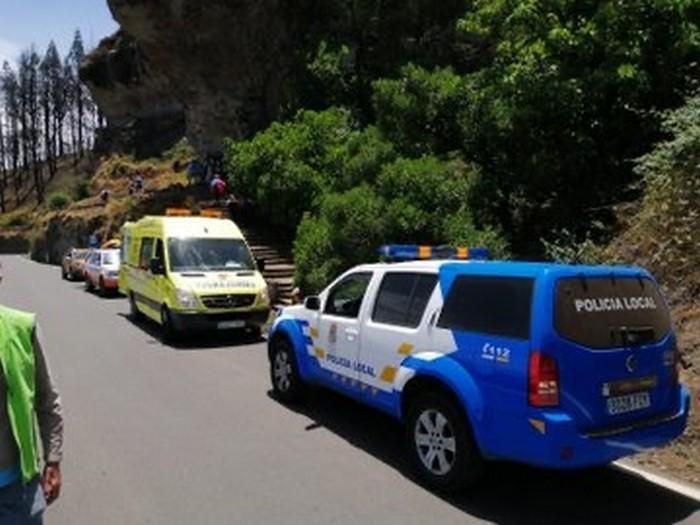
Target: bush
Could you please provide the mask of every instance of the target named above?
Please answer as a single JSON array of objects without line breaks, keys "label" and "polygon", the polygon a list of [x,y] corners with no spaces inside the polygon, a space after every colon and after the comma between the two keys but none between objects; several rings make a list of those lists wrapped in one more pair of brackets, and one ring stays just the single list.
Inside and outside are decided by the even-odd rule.
[{"label": "bush", "polygon": [[[489,247],[494,257],[504,258],[509,256],[508,245],[502,236],[492,228],[480,229],[475,226],[464,205],[443,217],[439,214],[447,212],[442,208],[423,208],[429,200],[411,202],[412,193],[410,186],[419,187],[420,180],[400,185],[394,177],[398,168],[394,166],[385,173],[385,183],[390,179],[396,183],[395,192],[405,191],[405,195],[389,202],[372,187],[363,185],[343,193],[331,193],[322,198],[318,215],[314,216],[307,214],[299,227],[294,247],[296,267],[296,281],[305,293],[317,293],[341,272],[355,265],[376,260],[378,247],[388,243],[413,243],[422,242],[436,244],[451,243],[457,245]],[[420,164],[434,162],[429,159],[416,161]]]},{"label": "bush", "polygon": [[89,181],[85,180],[81,180],[76,183],[74,188],[73,193],[75,200],[82,200],[90,197],[91,192],[90,191]]},{"label": "bush", "polygon": [[383,164],[390,162],[395,158],[393,147],[372,127],[360,131],[346,110],[333,108],[323,112],[301,111],[291,122],[274,124],[249,141],[241,142],[226,141],[226,163],[232,187],[237,194],[255,200],[258,208],[271,224],[291,234],[295,231],[305,212],[316,210],[321,195],[335,191],[344,191],[364,182],[373,180]]},{"label": "bush", "polygon": [[8,213],[0,216],[0,226],[7,227],[22,227],[30,225],[31,223],[30,219],[26,215],[18,213]]},{"label": "bush", "polygon": [[478,176],[478,172],[475,167],[456,161],[444,161],[432,156],[426,156],[419,159],[400,159],[384,168],[377,181],[378,192],[388,202],[386,213],[391,242],[438,244],[448,241],[445,228],[445,220],[452,214],[462,209],[469,200],[471,189]]},{"label": "bush", "polygon": [[376,259],[376,250],[386,237],[383,216],[384,201],[366,184],[343,193],[332,193],[323,197],[320,207],[319,216],[306,215],[298,230],[294,248],[297,284],[306,292],[318,292],[342,271],[354,265]]},{"label": "bush", "polygon": [[48,196],[47,202],[50,209],[54,211],[64,209],[73,201],[70,195],[64,192],[54,192]]}]

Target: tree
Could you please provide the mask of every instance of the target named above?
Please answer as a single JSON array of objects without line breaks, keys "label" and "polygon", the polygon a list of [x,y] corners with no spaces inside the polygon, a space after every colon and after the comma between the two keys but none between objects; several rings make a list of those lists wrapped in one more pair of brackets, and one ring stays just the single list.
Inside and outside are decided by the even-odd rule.
[{"label": "tree", "polygon": [[6,213],[6,206],[5,193],[7,185],[6,156],[5,149],[4,126],[4,115],[0,110],[0,213]]},{"label": "tree", "polygon": [[20,205],[20,191],[22,182],[19,170],[20,154],[19,118],[20,112],[19,86],[16,74],[8,62],[6,60],[3,65],[1,80],[0,84],[4,97],[4,113],[7,120],[7,155],[9,159],[8,163],[14,182],[16,205]]},{"label": "tree", "polygon": [[567,229],[583,240],[595,222],[610,224],[614,221],[612,208],[618,201],[636,196],[629,191],[636,179],[630,160],[646,152],[659,137],[658,110],[678,106],[688,85],[687,79],[696,78],[700,47],[697,12],[690,13],[692,3],[673,0],[631,0],[620,2],[609,0],[478,1],[459,26],[464,32],[489,43],[490,63],[467,77],[469,95],[461,115],[465,155],[482,166],[484,174],[473,208],[481,210],[483,219],[507,231],[520,255],[539,256],[538,240],[552,234],[552,229]]},{"label": "tree", "polygon": [[74,142],[74,150],[81,158],[83,154],[84,142],[84,118],[87,104],[86,103],[87,96],[84,85],[79,80],[79,69],[85,55],[82,37],[80,31],[76,29],[71,49],[68,56],[68,62],[70,66],[73,80],[72,84],[73,90],[73,95],[72,99],[75,105],[75,118],[77,143]]},{"label": "tree", "polygon": [[33,174],[34,186],[38,203],[42,203],[44,199],[44,183],[41,171],[39,144],[40,134],[39,76],[39,70],[40,59],[34,48],[32,47],[21,53],[19,63],[20,93],[23,151],[24,168],[28,175],[30,170]]},{"label": "tree", "polygon": [[[67,56],[63,64],[62,74],[63,84],[63,99],[65,111],[63,115],[62,128],[61,134],[62,138],[59,144],[59,156],[62,156],[68,152],[74,151],[72,149],[76,142],[76,124],[74,104],[74,86],[77,81]],[[68,136],[63,136],[66,132]]]},{"label": "tree", "polygon": [[51,177],[56,173],[56,137],[55,135],[58,131],[55,121],[56,112],[54,105],[61,102],[59,95],[61,94],[61,85],[62,80],[61,61],[55,43],[51,41],[40,67],[41,76],[40,80],[41,86],[41,101],[43,124],[44,152]]}]

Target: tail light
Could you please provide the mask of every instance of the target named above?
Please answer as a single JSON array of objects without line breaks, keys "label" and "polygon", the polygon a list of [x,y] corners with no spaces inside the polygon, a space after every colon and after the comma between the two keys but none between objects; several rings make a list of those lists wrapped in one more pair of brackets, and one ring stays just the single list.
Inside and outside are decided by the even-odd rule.
[{"label": "tail light", "polygon": [[530,353],[529,362],[528,397],[530,405],[536,407],[550,407],[559,405],[559,376],[557,363],[555,359],[538,351]]}]

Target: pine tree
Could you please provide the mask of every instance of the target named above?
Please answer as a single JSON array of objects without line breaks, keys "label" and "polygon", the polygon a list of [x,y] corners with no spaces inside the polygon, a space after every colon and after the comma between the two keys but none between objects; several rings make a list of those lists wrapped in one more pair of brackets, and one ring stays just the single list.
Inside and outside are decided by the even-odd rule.
[{"label": "pine tree", "polygon": [[19,70],[20,86],[20,118],[22,126],[22,138],[23,160],[25,172],[29,175],[30,169],[33,174],[37,202],[42,203],[44,198],[44,185],[41,170],[39,149],[40,127],[39,121],[40,117],[38,71],[40,60],[38,55],[33,47],[20,54]]},{"label": "pine tree", "polygon": [[8,162],[10,171],[14,184],[16,204],[18,207],[21,202],[20,189],[21,191],[22,181],[19,168],[20,160],[20,145],[19,122],[20,109],[19,90],[18,80],[15,72],[6,60],[3,65],[2,74],[0,81],[0,86],[4,96],[4,111],[7,121],[6,143],[7,143],[6,153],[9,158]]},{"label": "pine tree", "polygon": [[5,195],[7,184],[6,157],[5,147],[4,128],[5,125],[4,120],[5,121],[4,115],[0,110],[0,213],[6,213],[6,193]]},{"label": "pine tree", "polygon": [[56,110],[55,105],[60,103],[60,97],[56,96],[61,93],[61,61],[55,44],[52,40],[49,45],[45,56],[40,66],[41,77],[40,81],[41,87],[41,102],[43,122],[44,153],[51,178],[56,172],[56,137],[55,135],[58,131],[55,121]]},{"label": "pine tree", "polygon": [[75,81],[73,85],[74,89],[73,100],[75,104],[77,128],[77,154],[82,158],[84,145],[84,118],[86,107],[86,98],[85,87],[79,80],[79,69],[85,55],[82,37],[80,31],[76,29],[69,56],[69,61]]}]

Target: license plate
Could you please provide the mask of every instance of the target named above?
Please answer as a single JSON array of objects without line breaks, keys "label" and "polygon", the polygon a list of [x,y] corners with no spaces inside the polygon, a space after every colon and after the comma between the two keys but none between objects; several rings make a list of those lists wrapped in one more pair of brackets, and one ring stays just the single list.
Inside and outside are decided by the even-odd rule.
[{"label": "license plate", "polygon": [[230,321],[222,321],[217,324],[217,328],[221,330],[230,329],[243,328],[245,325],[245,321],[241,320],[234,320]]},{"label": "license plate", "polygon": [[641,392],[622,396],[607,398],[607,410],[609,415],[617,415],[635,411],[650,407],[651,404],[649,392]]}]

